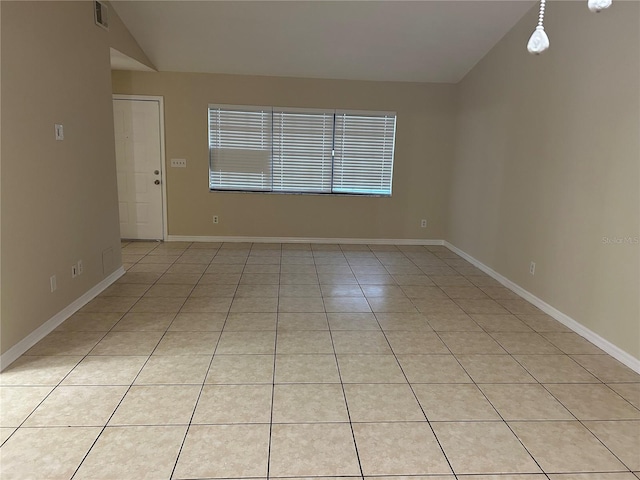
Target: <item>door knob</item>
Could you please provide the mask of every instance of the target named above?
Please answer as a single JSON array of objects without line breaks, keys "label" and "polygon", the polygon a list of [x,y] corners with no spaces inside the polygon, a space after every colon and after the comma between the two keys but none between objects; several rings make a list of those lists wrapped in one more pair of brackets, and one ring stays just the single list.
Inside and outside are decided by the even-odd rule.
[{"label": "door knob", "polygon": [[160,171],[159,173],[159,170],[155,170],[154,173],[155,175],[159,175]]},{"label": "door knob", "polygon": [[159,185],[160,184],[160,180],[156,180],[155,179],[154,184]]}]

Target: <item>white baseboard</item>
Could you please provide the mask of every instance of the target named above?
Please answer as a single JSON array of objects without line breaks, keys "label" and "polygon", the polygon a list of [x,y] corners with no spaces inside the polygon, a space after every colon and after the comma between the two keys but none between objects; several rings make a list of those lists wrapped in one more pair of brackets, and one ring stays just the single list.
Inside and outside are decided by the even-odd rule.
[{"label": "white baseboard", "polygon": [[84,294],[48,320],[0,356],[0,371],[2,371],[33,346],[56,328],[72,315],[121,277],[126,271],[121,267],[111,274]]},{"label": "white baseboard", "polygon": [[397,245],[443,245],[443,240],[423,239],[390,239],[344,238],[324,238],[302,237],[260,237],[238,236],[191,236],[167,235],[167,242],[241,242],[264,243],[292,243],[335,244],[354,244]]},{"label": "white baseboard", "polygon": [[570,329],[598,347],[610,355],[636,372],[640,374],[640,360],[610,342],[572,318],[553,307],[526,290],[466,253],[445,240],[442,244],[499,282],[503,285]]}]

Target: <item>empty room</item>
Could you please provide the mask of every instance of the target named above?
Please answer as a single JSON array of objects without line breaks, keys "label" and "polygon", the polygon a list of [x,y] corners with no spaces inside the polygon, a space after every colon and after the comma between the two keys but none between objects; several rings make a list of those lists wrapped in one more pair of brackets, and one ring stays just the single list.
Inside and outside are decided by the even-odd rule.
[{"label": "empty room", "polygon": [[0,6],[1,101],[0,476],[2,480],[376,479],[389,480],[640,480],[640,2],[618,0],[386,1],[1,1]]}]

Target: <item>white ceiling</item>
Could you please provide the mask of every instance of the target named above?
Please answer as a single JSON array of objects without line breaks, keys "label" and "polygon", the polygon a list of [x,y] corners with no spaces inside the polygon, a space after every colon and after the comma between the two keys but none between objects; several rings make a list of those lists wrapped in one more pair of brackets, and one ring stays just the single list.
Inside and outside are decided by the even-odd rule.
[{"label": "white ceiling", "polygon": [[[399,0],[371,1],[134,1],[111,1],[119,15],[158,70],[345,79],[455,83],[459,81],[515,24],[535,2],[526,0],[474,1],[405,1]],[[527,50],[523,42],[523,56]]]}]

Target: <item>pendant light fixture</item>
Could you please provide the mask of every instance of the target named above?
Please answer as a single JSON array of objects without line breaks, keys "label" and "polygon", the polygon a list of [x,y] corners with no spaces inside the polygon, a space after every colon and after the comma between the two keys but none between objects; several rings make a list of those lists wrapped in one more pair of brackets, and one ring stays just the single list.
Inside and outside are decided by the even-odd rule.
[{"label": "pendant light fixture", "polygon": [[[541,54],[549,48],[549,39],[544,29],[544,19],[546,4],[546,0],[540,0],[540,6],[539,10],[538,23],[527,44],[527,48],[530,53],[537,55]],[[588,0],[588,7],[590,11],[598,13],[605,9],[609,8],[612,4],[612,0]]]},{"label": "pendant light fixture", "polygon": [[544,29],[544,19],[546,0],[540,0],[540,4],[538,24],[535,29],[528,42],[527,48],[530,53],[538,55],[545,51],[549,48],[549,39]]},{"label": "pendant light fixture", "polygon": [[610,7],[612,3],[612,0],[588,0],[588,6],[589,10],[593,12],[598,13],[601,11]]}]

